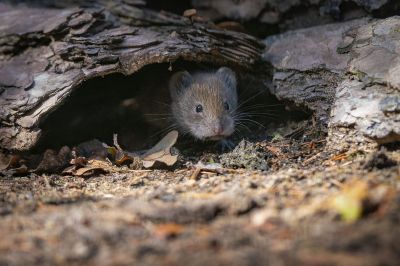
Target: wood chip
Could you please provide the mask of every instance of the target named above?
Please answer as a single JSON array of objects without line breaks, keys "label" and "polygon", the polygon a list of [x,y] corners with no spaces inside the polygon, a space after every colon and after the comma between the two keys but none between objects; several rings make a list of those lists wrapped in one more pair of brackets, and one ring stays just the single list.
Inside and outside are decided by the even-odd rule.
[{"label": "wood chip", "polygon": [[184,17],[191,17],[196,15],[197,14],[197,10],[195,9],[187,9],[189,10],[185,10],[183,14]]}]

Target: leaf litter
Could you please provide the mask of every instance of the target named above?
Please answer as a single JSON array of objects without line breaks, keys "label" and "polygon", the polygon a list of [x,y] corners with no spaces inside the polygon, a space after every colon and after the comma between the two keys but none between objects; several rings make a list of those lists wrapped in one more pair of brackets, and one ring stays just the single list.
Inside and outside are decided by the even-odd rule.
[{"label": "leaf litter", "polygon": [[1,153],[1,160],[0,171],[4,171],[8,170],[8,174],[15,175],[27,174],[29,172],[38,174],[47,173],[61,173],[71,175],[87,177],[96,174],[102,174],[115,171],[117,166],[129,165],[133,169],[151,168],[155,166],[161,167],[164,165],[169,167],[174,165],[178,159],[178,154],[172,154],[172,148],[177,141],[178,135],[178,131],[171,131],[154,146],[147,151],[135,152],[124,151],[119,145],[117,139],[117,135],[114,135],[114,146],[110,146],[97,140],[85,142],[72,149],[66,146],[63,147],[57,152],[51,149],[46,150],[42,155],[38,155],[33,159],[39,162],[30,169],[23,163],[33,157],[22,158],[24,156],[16,155],[5,155]]},{"label": "leaf litter", "polygon": [[[255,257],[261,261],[274,261],[281,264],[341,264],[375,265],[382,262],[393,266],[398,260],[400,197],[400,155],[397,149],[379,150],[372,153],[360,150],[346,150],[331,152],[325,148],[325,136],[303,123],[286,133],[283,129],[278,140],[272,131],[268,140],[248,140],[250,145],[243,145],[242,154],[259,152],[268,168],[264,170],[253,170],[236,156],[237,165],[223,165],[220,155],[205,151],[199,155],[188,156],[183,149],[172,167],[158,167],[158,159],[176,156],[174,149],[176,137],[172,134],[148,151],[130,153],[117,145],[105,146],[99,140],[74,147],[67,162],[71,171],[63,175],[34,172],[35,167],[29,166],[30,172],[20,177],[3,174],[0,186],[0,229],[4,233],[0,245],[14,252],[2,253],[8,262],[27,259],[27,253],[39,255],[45,263],[52,261],[55,253],[59,262],[67,263],[70,255],[65,250],[72,250],[75,245],[88,245],[81,254],[74,257],[74,262],[92,264],[111,252],[111,260],[120,259],[126,263],[155,265],[163,261],[193,262],[193,255],[200,264],[218,265],[229,259],[249,266]],[[132,167],[133,159],[155,161],[152,168],[146,169],[141,165]],[[36,241],[32,231],[41,236],[41,246],[17,244]],[[15,166],[30,165],[26,158],[20,158]],[[51,153],[58,158],[62,158],[63,152]],[[295,128],[302,128],[302,134],[290,132],[301,132]],[[16,220],[21,230],[16,230]],[[308,254],[320,254],[317,258]]]}]

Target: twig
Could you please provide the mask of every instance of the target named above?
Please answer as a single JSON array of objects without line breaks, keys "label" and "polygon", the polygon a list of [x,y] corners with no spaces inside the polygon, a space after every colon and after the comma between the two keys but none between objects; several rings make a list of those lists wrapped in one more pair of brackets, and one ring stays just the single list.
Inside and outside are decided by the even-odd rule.
[{"label": "twig", "polygon": [[115,147],[116,147],[118,151],[123,152],[123,151],[119,145],[118,142],[117,137],[118,139],[118,134],[114,133],[113,136],[113,143]]},{"label": "twig", "polygon": [[303,165],[305,165],[313,161],[320,156],[322,152],[320,152],[311,157],[307,159],[303,162]]},{"label": "twig", "polygon": [[190,177],[190,179],[195,180],[197,180],[200,173],[201,173],[202,169],[203,168],[197,167],[199,168],[196,168]]}]

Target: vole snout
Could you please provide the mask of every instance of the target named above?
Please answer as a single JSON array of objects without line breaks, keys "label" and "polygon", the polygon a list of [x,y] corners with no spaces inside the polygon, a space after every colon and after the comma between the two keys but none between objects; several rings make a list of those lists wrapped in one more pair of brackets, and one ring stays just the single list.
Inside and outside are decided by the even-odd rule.
[{"label": "vole snout", "polygon": [[233,71],[223,66],[214,73],[198,73],[190,74],[186,71],[177,73],[172,76],[170,83],[170,92],[172,100],[171,106],[173,118],[183,133],[188,133],[198,139],[208,139],[215,140],[224,139],[234,133],[235,129],[234,117],[237,105],[236,77]]},{"label": "vole snout", "polygon": [[212,132],[214,136],[209,139],[217,140],[225,138],[230,136],[234,131],[234,123],[233,118],[231,118],[230,116],[215,120],[212,127]]}]

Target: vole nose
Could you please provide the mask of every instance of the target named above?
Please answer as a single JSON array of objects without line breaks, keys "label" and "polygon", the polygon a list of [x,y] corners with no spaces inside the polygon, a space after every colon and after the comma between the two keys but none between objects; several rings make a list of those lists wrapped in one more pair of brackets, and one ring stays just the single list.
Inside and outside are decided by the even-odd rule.
[{"label": "vole nose", "polygon": [[222,135],[224,131],[224,128],[222,124],[221,123],[217,123],[214,127],[214,134],[217,135]]}]

